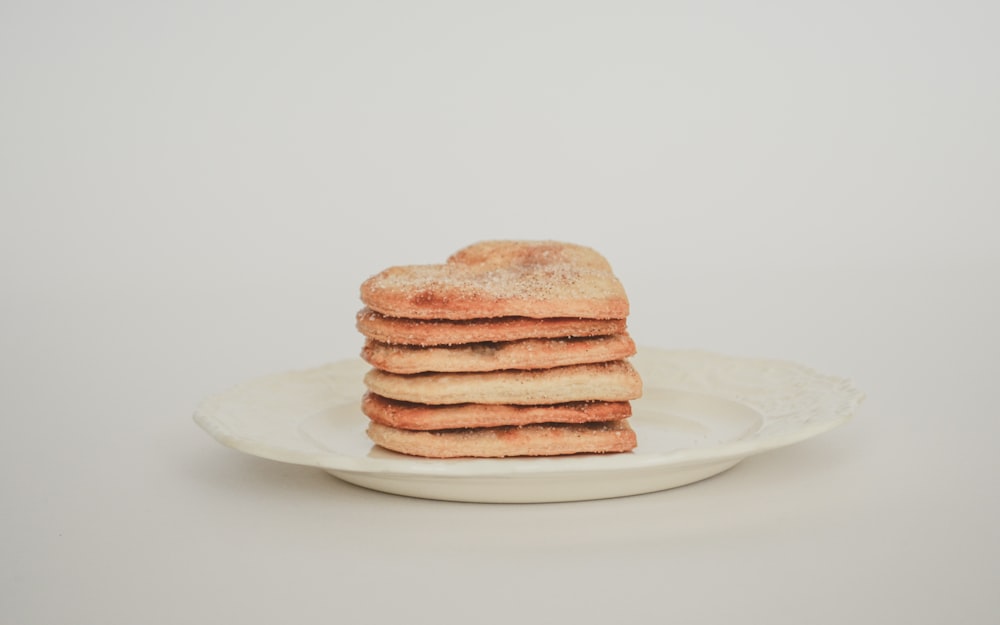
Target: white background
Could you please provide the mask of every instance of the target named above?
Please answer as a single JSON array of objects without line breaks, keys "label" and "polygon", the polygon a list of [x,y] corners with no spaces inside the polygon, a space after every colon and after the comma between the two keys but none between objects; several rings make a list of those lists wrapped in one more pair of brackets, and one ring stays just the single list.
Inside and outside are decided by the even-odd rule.
[{"label": "white background", "polygon": [[[995,484],[1000,300],[1000,10],[990,2],[231,2],[7,2],[0,5],[0,377],[3,412],[0,427],[0,623],[550,622],[795,623],[995,623],[1000,616],[1000,504]],[[854,379],[869,397],[852,423],[806,443],[747,460],[729,473],[686,488],[618,500],[542,505],[476,505],[417,500],[365,491],[316,470],[250,458],[216,444],[190,420],[200,400],[247,378],[357,356],[362,341],[353,326],[360,281],[389,265],[437,262],[464,245],[486,238],[560,239],[594,246],[610,260],[632,300],[631,333],[642,346],[703,348],[737,355],[785,358]]]}]

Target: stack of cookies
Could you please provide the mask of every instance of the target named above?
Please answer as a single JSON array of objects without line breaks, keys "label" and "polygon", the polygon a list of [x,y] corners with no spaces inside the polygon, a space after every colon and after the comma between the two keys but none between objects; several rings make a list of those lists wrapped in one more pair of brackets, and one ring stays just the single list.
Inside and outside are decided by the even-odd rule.
[{"label": "stack of cookies", "polygon": [[437,458],[535,456],[629,451],[636,446],[636,436],[628,423],[632,400],[640,397],[643,383],[627,359],[637,350],[625,327],[629,308],[626,293],[605,259],[591,248],[559,242],[485,241],[460,250],[442,264],[392,267],[366,280],[360,289],[364,307],[357,315],[357,328],[367,338],[361,356],[373,367],[365,377],[366,392],[361,405],[369,421],[368,436],[379,446],[405,454]]}]

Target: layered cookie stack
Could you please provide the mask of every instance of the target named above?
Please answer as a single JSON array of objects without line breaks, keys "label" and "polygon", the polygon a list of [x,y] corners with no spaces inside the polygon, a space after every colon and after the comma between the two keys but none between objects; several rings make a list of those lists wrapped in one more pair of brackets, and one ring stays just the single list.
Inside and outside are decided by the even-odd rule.
[{"label": "layered cookie stack", "polygon": [[368,435],[379,446],[406,454],[438,458],[532,456],[629,451],[636,446],[636,435],[629,425],[631,401],[641,395],[641,378],[627,360],[637,350],[625,327],[629,308],[625,291],[606,260],[591,248],[558,242],[490,241],[475,244],[452,255],[445,264],[392,267],[366,280],[361,287],[362,310],[357,315],[357,328],[367,339],[361,356],[373,366],[364,379],[367,390],[361,409],[370,420]]}]

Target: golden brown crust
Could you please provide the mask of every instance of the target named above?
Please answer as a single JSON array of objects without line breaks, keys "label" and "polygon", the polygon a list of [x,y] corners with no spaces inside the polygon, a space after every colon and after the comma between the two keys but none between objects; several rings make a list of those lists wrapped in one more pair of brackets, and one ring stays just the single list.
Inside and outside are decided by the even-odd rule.
[{"label": "golden brown crust", "polygon": [[475,343],[456,346],[424,347],[393,345],[367,340],[362,352],[362,358],[375,367],[392,373],[405,374],[428,372],[480,372],[513,369],[538,369],[580,364],[604,362],[623,359],[635,354],[636,348],[632,339],[625,333],[613,336],[566,339],[526,339],[514,341]]},{"label": "golden brown crust", "polygon": [[583,453],[616,453],[630,451],[636,447],[635,433],[626,419],[620,421],[580,424],[551,424],[435,431],[414,431],[395,428],[370,421],[367,433],[369,438],[379,446],[401,453],[434,458],[537,456],[547,456]]},{"label": "golden brown crust", "polygon": [[507,341],[531,338],[568,338],[615,335],[626,331],[626,319],[547,318],[543,319],[524,317],[505,317],[485,319],[453,320],[436,320],[403,318],[386,316],[365,307],[356,314],[356,328],[368,338],[384,343],[421,346],[452,345],[483,342]]},{"label": "golden brown crust", "polygon": [[537,370],[513,370],[467,373],[427,373],[403,375],[372,369],[365,375],[364,382],[370,391],[388,398],[417,403],[436,404],[478,403],[532,405],[594,400],[609,401],[627,401],[641,397],[642,383],[638,373],[629,362],[623,360],[603,363],[575,365]]},{"label": "golden brown crust", "polygon": [[420,319],[450,319],[454,320],[520,316],[533,318],[570,317],[602,319],[622,319],[628,316],[629,308],[625,290],[602,255],[587,247],[551,241],[486,241],[468,247],[453,254],[445,264],[399,266],[390,268],[366,280],[361,287],[361,299],[368,307],[387,316]]},{"label": "golden brown crust", "polygon": [[430,430],[536,424],[541,423],[581,423],[622,420],[632,416],[631,404],[627,401],[615,402],[592,401],[530,406],[503,404],[481,404],[431,405],[393,400],[369,392],[364,395],[362,402],[362,411],[373,421],[396,428],[412,430]]}]

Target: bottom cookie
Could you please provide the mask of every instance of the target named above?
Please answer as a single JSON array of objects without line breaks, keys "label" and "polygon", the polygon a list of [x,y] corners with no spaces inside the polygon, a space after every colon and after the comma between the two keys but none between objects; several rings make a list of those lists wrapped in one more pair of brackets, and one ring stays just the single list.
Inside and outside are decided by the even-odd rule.
[{"label": "bottom cookie", "polygon": [[434,458],[536,456],[550,456],[583,453],[616,453],[630,451],[636,447],[636,436],[627,419],[609,422],[574,424],[545,424],[425,431],[404,430],[374,422],[370,423],[367,432],[369,438],[379,446],[404,454]]}]

